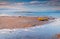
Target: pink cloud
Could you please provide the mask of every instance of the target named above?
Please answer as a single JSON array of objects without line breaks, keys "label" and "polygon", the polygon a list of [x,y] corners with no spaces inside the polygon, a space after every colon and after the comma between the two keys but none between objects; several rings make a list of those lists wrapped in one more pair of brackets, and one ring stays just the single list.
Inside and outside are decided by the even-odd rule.
[{"label": "pink cloud", "polygon": [[10,3],[6,2],[0,2],[0,7],[2,5],[6,5]]},{"label": "pink cloud", "polygon": [[[12,3],[8,3],[8,2],[0,2],[0,8],[17,9],[21,11],[46,11],[46,10],[60,10],[60,6],[57,7],[57,6],[55,7],[55,5],[59,4],[57,2],[50,1],[49,3],[48,1],[45,1],[46,2],[32,1],[32,2],[18,2],[18,3],[14,3],[12,4]],[[33,7],[29,7],[33,5]],[[44,6],[48,6],[48,7],[44,7]],[[27,5],[30,5],[30,6],[27,6]],[[42,5],[43,7],[40,7]],[[33,8],[36,7],[36,8]],[[39,4],[37,5],[37,4]],[[26,6],[25,6],[26,5]]]}]

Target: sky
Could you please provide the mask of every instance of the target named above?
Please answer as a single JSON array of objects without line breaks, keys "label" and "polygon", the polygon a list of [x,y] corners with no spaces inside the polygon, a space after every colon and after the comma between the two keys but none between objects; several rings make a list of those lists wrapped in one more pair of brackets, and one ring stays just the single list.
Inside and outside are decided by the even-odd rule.
[{"label": "sky", "polygon": [[0,0],[0,2],[4,2],[2,1],[7,2],[25,2],[36,1],[60,1],[60,0]]},{"label": "sky", "polygon": [[[19,11],[30,11],[33,12],[31,11],[36,12],[40,12],[51,11],[60,10],[60,4],[59,0],[0,0],[0,12],[3,11],[4,12],[8,12]],[[7,11],[7,10],[8,10],[9,11]]]},{"label": "sky", "polygon": [[25,2],[36,1],[50,1],[48,0],[0,0],[2,2],[3,1],[14,2]]}]

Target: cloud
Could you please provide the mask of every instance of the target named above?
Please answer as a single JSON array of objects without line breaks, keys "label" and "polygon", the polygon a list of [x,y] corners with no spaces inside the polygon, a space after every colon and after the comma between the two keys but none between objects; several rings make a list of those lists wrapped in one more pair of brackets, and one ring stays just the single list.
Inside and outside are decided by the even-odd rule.
[{"label": "cloud", "polygon": [[25,3],[13,3],[13,4],[6,2],[1,2],[0,5],[0,9],[11,9],[9,10],[17,9],[21,11],[25,11],[26,9],[23,4]]},{"label": "cloud", "polygon": [[41,3],[38,1],[32,1],[29,3]]},{"label": "cloud", "polygon": [[31,1],[27,4],[34,5],[45,6],[60,6],[60,2],[57,0],[53,1],[55,0],[52,0],[48,1]]},{"label": "cloud", "polygon": [[0,5],[6,5],[8,3],[6,2],[0,2]]},{"label": "cloud", "polygon": [[46,6],[50,6],[48,5],[53,6],[60,6],[60,2],[52,1],[32,1],[28,2],[12,2],[14,3],[8,2],[0,2],[0,6],[3,5],[15,5],[13,4],[18,5],[37,5],[42,6],[40,5]]},{"label": "cloud", "polygon": [[[38,11],[36,12],[41,11],[39,12],[46,11],[50,10],[48,11],[53,10],[60,10],[60,4],[59,6],[58,2],[48,1],[42,1],[44,2],[40,1],[31,1],[29,2],[13,2],[15,3],[7,2],[0,2],[0,10],[6,9],[9,10],[13,10],[26,11]],[[57,5],[58,5],[58,6],[57,7]]]}]

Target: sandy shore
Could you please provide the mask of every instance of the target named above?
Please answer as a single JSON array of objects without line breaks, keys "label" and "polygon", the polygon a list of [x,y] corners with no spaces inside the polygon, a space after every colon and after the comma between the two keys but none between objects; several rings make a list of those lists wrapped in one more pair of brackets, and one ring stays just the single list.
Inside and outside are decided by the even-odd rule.
[{"label": "sandy shore", "polygon": [[[42,25],[50,22],[48,21],[42,21],[36,20],[39,18],[37,17],[31,17],[19,16],[0,16],[0,29],[9,28],[9,29],[16,28],[23,28],[30,27],[38,25]],[[53,20],[54,19],[50,17],[49,20]]]}]

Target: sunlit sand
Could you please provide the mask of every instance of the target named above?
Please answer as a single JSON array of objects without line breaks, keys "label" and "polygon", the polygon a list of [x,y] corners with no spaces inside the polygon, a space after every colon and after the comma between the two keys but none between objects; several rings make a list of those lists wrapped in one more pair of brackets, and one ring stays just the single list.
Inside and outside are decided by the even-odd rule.
[{"label": "sunlit sand", "polygon": [[32,17],[20,16],[0,16],[0,29],[9,28],[7,29],[11,28],[9,29],[14,28],[24,28],[29,27],[33,27],[37,25],[42,25],[50,22],[49,21],[49,20],[53,20],[55,18],[50,17],[46,17],[49,18],[48,21],[39,21],[38,18],[40,17]]}]

